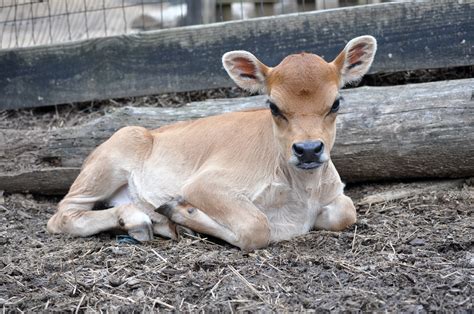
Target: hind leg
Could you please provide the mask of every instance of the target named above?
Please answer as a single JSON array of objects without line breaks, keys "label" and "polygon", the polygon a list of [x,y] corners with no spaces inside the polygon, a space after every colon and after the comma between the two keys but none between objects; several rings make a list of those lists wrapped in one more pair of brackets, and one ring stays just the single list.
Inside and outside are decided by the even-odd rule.
[{"label": "hind leg", "polygon": [[103,210],[91,211],[96,202],[108,200],[115,192],[128,183],[128,179],[134,169],[138,168],[152,147],[153,140],[150,133],[146,129],[137,127],[128,127],[120,130],[107,141],[98,147],[87,159],[80,174],[71,187],[69,192],[59,204],[57,212],[52,216],[47,225],[48,231],[52,233],[67,233],[79,236],[89,236],[104,231],[117,228],[128,231],[130,235],[141,241],[152,240],[153,231],[151,218],[133,204],[126,204]]},{"label": "hind leg", "polygon": [[[91,210],[96,202],[107,200],[118,189],[123,185],[126,178],[121,176],[119,173],[106,171],[101,166],[101,162],[87,165],[78,177],[67,195],[59,204],[57,211],[48,222],[47,228],[50,233],[66,233],[78,236],[88,236],[112,229],[121,229],[126,231],[137,240],[144,241],[152,239],[152,222],[149,216],[142,212],[138,207],[133,204],[126,204],[102,210]],[[96,174],[99,167],[102,172],[99,180]]]},{"label": "hind leg", "polygon": [[64,211],[59,211],[49,220],[47,228],[50,233],[67,233],[73,235],[84,237],[93,235],[105,231],[113,229],[120,229],[128,232],[129,235],[140,241],[147,241],[153,239],[153,225],[150,217],[141,211],[132,204],[128,204],[103,210],[98,210],[94,211],[86,210],[71,209]]}]

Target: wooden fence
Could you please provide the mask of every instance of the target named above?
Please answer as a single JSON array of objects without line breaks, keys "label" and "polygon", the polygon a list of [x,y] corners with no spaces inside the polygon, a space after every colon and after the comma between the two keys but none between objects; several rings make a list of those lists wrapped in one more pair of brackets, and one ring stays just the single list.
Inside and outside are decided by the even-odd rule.
[{"label": "wooden fence", "polygon": [[378,38],[379,48],[371,73],[403,71],[417,69],[474,65],[473,45],[474,41],[474,4],[469,1],[452,2],[391,3],[312,12],[240,21],[156,31],[137,34],[91,39],[63,44],[0,51],[0,109],[32,107],[103,99],[225,87],[232,85],[221,65],[221,56],[225,51],[243,49],[252,52],[268,65],[276,65],[285,55],[301,51],[315,52],[330,61],[342,49],[347,41],[358,35],[369,34]]}]

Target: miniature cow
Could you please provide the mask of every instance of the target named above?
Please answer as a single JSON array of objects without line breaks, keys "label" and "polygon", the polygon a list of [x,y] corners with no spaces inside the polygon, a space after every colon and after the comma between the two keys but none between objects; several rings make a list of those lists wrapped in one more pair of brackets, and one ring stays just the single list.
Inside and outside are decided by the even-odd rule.
[{"label": "miniature cow", "polygon": [[[151,240],[154,234],[177,239],[177,225],[222,239],[244,250],[262,248],[273,242],[289,239],[315,229],[339,231],[356,222],[356,212],[352,200],[343,193],[343,184],[329,156],[335,140],[337,112],[341,102],[338,90],[346,84],[360,80],[370,67],[376,50],[376,40],[370,36],[361,36],[350,41],[334,61],[327,63],[319,56],[308,53],[290,55],[274,68],[266,66],[250,53],[245,51],[231,51],[223,55],[223,66],[235,83],[243,89],[266,92],[268,108],[229,113],[191,121],[181,122],[152,130],[139,127],[124,127],[91,153],[78,176],[47,226],[50,233],[67,233],[79,236],[89,236],[106,230],[120,228],[139,241]],[[108,201],[112,208],[92,211],[95,203]]]}]

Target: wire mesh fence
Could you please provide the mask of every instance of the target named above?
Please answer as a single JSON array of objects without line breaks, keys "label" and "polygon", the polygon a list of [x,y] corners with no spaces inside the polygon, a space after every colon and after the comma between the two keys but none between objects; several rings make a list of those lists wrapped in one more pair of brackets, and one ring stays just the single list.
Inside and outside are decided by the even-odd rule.
[{"label": "wire mesh fence", "polygon": [[14,48],[61,43],[91,38],[134,33],[151,30],[176,27],[187,25],[205,24],[233,20],[240,20],[258,17],[317,10],[321,10],[346,6],[384,2],[390,2],[385,0],[167,0],[16,0],[0,0],[0,49]]}]

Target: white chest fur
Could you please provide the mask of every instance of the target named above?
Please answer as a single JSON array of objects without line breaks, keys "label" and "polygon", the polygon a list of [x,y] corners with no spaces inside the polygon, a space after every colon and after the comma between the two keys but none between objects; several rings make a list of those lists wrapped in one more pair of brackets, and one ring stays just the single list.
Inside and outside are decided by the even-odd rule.
[{"label": "white chest fur", "polygon": [[336,199],[338,195],[343,194],[344,185],[341,183],[340,178],[332,163],[330,162],[323,168],[313,172],[296,172],[288,171],[283,176],[283,171],[274,177],[272,181],[263,183],[256,189],[251,198],[253,202],[261,211],[265,213],[269,221],[271,230],[271,241],[274,242],[288,239],[306,233],[314,228],[319,215],[324,207],[327,206]]},{"label": "white chest fur", "polygon": [[278,182],[274,182],[265,185],[258,191],[257,191],[252,199],[253,203],[263,212],[265,213],[269,221],[271,230],[271,241],[273,242],[290,239],[292,237],[306,233],[313,228],[320,208],[318,200],[312,197],[311,190],[299,189],[293,188],[287,184]]}]

